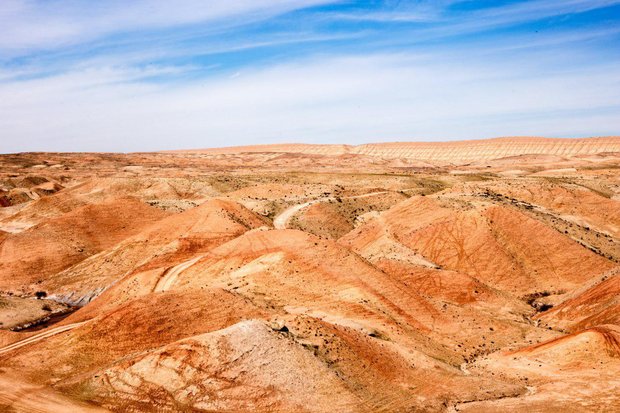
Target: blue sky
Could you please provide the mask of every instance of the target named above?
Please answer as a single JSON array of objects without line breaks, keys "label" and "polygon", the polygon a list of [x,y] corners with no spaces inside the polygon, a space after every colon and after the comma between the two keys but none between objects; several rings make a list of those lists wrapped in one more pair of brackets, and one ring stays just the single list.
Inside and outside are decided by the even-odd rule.
[{"label": "blue sky", "polygon": [[404,1],[254,0],[99,0],[1,0],[0,5],[0,152],[33,151],[140,151],[284,142],[357,143],[388,141],[427,141],[527,135],[562,137],[620,135],[620,0],[475,1],[469,0]]}]

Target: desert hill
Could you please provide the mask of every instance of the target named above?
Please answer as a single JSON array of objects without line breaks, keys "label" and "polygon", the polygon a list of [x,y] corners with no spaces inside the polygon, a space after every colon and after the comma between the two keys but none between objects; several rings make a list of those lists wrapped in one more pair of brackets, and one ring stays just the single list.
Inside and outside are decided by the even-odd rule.
[{"label": "desert hill", "polygon": [[69,303],[76,303],[84,299],[90,300],[96,295],[123,277],[133,279],[145,271],[158,272],[162,277],[172,268],[186,260],[240,235],[246,231],[266,225],[266,221],[237,203],[228,200],[212,199],[193,209],[166,217],[147,227],[141,232],[124,240],[111,248],[80,262],[48,279],[41,286]]},{"label": "desert hill", "polygon": [[620,153],[620,137],[607,137],[583,139],[555,139],[535,137],[508,137],[492,139],[445,142],[403,142],[364,144],[355,146],[345,145],[278,144],[195,150],[171,151],[175,153],[185,152],[190,153],[231,154],[265,152],[331,156],[356,155],[368,156],[386,159],[411,159],[425,161],[435,161],[455,163],[473,162],[485,160],[518,157],[525,155],[545,155],[549,157],[558,156],[554,160],[558,160],[564,157],[580,157],[605,153]]},{"label": "desert hill", "polygon": [[[470,412],[479,411],[525,410],[547,412],[561,410],[570,412],[585,411],[615,411],[617,406],[614,394],[619,384],[618,380],[620,348],[620,329],[615,325],[602,325],[511,352],[493,354],[480,359],[474,368],[492,369],[499,376],[506,379],[510,377],[527,382],[528,392],[524,397],[491,401],[467,403],[457,406],[458,411]],[[577,398],[564,396],[567,387],[577,394],[584,395]],[[563,377],[559,382],[556,377]]]},{"label": "desert hill", "polygon": [[601,281],[592,286],[574,293],[560,304],[540,316],[541,321],[569,331],[577,331],[603,324],[613,324],[618,325],[620,321],[620,279],[618,275],[619,269],[615,268],[601,277]]},{"label": "desert hill", "polygon": [[226,412],[237,411],[278,412],[381,412],[616,411],[620,408],[619,304],[620,224],[620,137],[575,139],[515,138],[436,143],[394,143],[357,145],[278,145],[130,154],[82,153],[22,153],[0,157],[0,411]]},{"label": "desert hill", "polygon": [[557,292],[576,287],[587,280],[611,268],[613,264],[539,222],[507,207],[494,205],[478,205],[452,197],[413,197],[403,202],[342,238],[340,242],[364,256],[367,245],[371,251],[377,239],[385,233],[398,244],[440,267],[468,274],[486,283],[519,296],[545,291]]},{"label": "desert hill", "polygon": [[128,236],[135,234],[149,225],[163,218],[167,214],[131,198],[120,198],[113,201],[94,205],[86,205],[72,210],[61,216],[49,219],[22,232],[8,235],[0,244],[0,271],[3,275],[0,285],[2,289],[19,286],[32,290],[32,284],[41,284],[47,277],[57,273],[117,243]]}]

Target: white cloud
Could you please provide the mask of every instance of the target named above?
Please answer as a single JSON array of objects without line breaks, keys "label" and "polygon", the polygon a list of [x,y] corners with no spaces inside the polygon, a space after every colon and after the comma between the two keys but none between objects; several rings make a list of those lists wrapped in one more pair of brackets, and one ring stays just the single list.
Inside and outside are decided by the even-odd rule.
[{"label": "white cloud", "polygon": [[178,26],[202,23],[205,28],[228,27],[247,22],[266,18],[290,11],[329,2],[326,0],[297,0],[293,2],[286,0],[212,0],[208,1],[196,0],[108,0],[104,1],[72,0],[1,0],[0,5],[0,50],[7,54],[18,54],[33,50],[66,46],[94,40],[103,36],[119,33],[161,29]]},{"label": "white cloud", "polygon": [[224,76],[174,85],[151,84],[141,79],[170,69],[155,67],[143,70],[116,68],[82,70],[48,78],[8,83],[0,87],[0,152],[24,150],[150,150],[290,141],[358,143],[362,141],[465,138],[501,135],[598,135],[620,130],[620,97],[615,93],[620,87],[620,73],[611,66],[592,66],[575,71],[543,74],[534,64],[525,61],[502,64],[460,58],[456,61],[432,60],[406,55],[373,55],[347,58],[319,58],[274,66],[263,70],[243,71],[236,77]]}]

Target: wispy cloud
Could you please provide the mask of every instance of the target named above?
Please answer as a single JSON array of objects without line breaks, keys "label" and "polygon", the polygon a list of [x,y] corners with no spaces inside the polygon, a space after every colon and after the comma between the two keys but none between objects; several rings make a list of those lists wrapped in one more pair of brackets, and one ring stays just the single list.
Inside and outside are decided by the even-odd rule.
[{"label": "wispy cloud", "polygon": [[453,35],[466,32],[479,32],[495,28],[534,22],[553,17],[573,15],[620,4],[620,0],[533,0],[489,8],[454,16],[453,23],[444,27],[450,31],[449,35]]},{"label": "wispy cloud", "polygon": [[2,33],[0,37],[0,50],[12,53],[65,46],[92,41],[104,36],[121,33],[134,33],[146,30],[154,30],[179,26],[200,24],[209,27],[231,27],[299,9],[326,3],[329,0],[300,0],[293,2],[285,0],[239,0],[235,1],[213,0],[207,2],[198,0],[138,0],[130,1],[118,0],[96,1],[57,0],[51,1],[23,0],[3,0],[0,4],[0,25]]},{"label": "wispy cloud", "polygon": [[582,13],[619,4],[620,0],[536,0],[501,3],[489,7],[477,8],[466,7],[453,9],[454,7],[468,2],[468,0],[436,0],[438,1],[394,2],[392,6],[377,10],[354,10],[347,13],[338,12],[332,13],[331,17],[336,18],[385,22],[437,22],[442,22],[444,28],[452,30],[456,27],[466,28],[472,30],[483,31],[489,27],[506,26],[543,19],[551,17]]},{"label": "wispy cloud", "polygon": [[348,17],[362,20],[419,23],[435,23],[423,25],[420,29],[415,31],[415,41],[419,43],[447,37],[456,37],[468,34],[488,32],[489,30],[506,28],[540,21],[545,19],[569,16],[606,8],[620,4],[620,0],[532,0],[530,1],[519,1],[501,5],[482,8],[451,11],[450,7],[460,3],[467,3],[467,1],[451,1],[431,3],[424,2],[414,8],[409,7],[405,9],[400,8],[384,11],[352,14]]},{"label": "wispy cloud", "polygon": [[[574,131],[602,134],[620,126],[620,120],[615,114],[620,107],[620,100],[615,92],[620,85],[620,74],[605,65],[596,65],[585,70],[559,75],[538,75],[535,65],[522,61],[520,67],[480,64],[474,60],[455,62],[429,62],[403,55],[377,55],[361,57],[305,60],[276,66],[249,74],[213,78],[202,82],[193,82],[172,88],[140,81],[165,69],[138,71],[115,69],[77,72],[50,78],[24,81],[0,89],[0,96],[13,96],[0,105],[0,126],[5,136],[21,136],[20,142],[4,141],[2,150],[28,149],[97,150],[151,150],[168,148],[298,140],[354,142],[413,138],[439,139],[514,134],[570,134]],[[559,122],[568,113],[569,119]]]}]

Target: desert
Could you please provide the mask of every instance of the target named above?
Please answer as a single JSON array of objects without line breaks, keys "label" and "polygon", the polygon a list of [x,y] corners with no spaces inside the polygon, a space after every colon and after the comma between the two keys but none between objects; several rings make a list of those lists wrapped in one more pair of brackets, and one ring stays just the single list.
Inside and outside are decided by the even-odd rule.
[{"label": "desert", "polygon": [[620,35],[620,0],[295,0],[0,0],[0,413],[620,413]]},{"label": "desert", "polygon": [[0,156],[0,410],[13,412],[243,412],[504,412],[612,412],[620,409],[620,277],[620,137],[569,139],[517,137],[474,141],[348,145],[275,145],[135,153],[19,153]]}]

